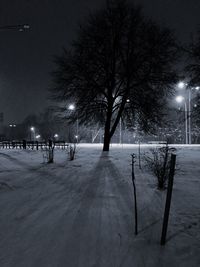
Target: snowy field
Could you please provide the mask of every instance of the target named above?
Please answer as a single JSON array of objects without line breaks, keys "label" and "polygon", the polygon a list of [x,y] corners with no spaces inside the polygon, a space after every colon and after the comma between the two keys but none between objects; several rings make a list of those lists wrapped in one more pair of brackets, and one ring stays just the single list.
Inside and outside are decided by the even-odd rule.
[{"label": "snowy field", "polygon": [[[200,146],[185,147],[179,146],[177,152],[177,171],[175,176],[171,210],[166,245],[160,247],[160,240],[166,193],[156,190],[156,179],[147,171],[142,161],[142,170],[139,169],[137,161],[135,168],[138,202],[138,214],[139,232],[137,236],[134,235],[134,214],[133,191],[131,177],[131,153],[138,153],[138,147],[133,145],[112,146],[109,153],[102,151],[102,145],[91,145],[78,145],[75,161],[69,161],[67,151],[55,150],[55,163],[51,164],[44,163],[42,151],[0,150],[0,267],[7,267],[158,267],[200,267]],[[141,151],[145,152],[149,150],[149,146],[142,146]]]}]

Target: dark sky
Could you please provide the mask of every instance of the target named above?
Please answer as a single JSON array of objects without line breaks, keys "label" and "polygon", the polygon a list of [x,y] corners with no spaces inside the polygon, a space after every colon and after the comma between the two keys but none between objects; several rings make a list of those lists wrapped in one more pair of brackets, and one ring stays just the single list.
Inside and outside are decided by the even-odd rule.
[{"label": "dark sky", "polygon": [[[47,98],[49,94],[47,90],[51,79],[49,73],[53,68],[52,60],[52,56],[60,53],[63,46],[68,46],[75,36],[77,25],[89,12],[101,6],[105,0],[4,0],[0,0],[0,26],[26,23],[30,24],[31,29],[25,32],[11,31],[0,31],[0,61],[1,65],[0,72],[0,112],[4,112],[4,119],[5,124],[18,123],[31,113],[37,113],[43,110],[48,104]],[[159,22],[164,25],[175,29],[179,39],[185,42],[189,40],[190,33],[195,32],[200,21],[200,0],[135,0],[135,2],[143,5],[145,13]]]}]

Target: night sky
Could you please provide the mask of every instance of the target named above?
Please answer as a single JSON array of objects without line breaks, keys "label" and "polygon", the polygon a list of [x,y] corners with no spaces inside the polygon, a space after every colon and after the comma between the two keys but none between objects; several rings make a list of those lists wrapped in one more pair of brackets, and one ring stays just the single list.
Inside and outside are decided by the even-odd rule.
[{"label": "night sky", "polygon": [[[51,80],[49,72],[52,71],[54,66],[52,62],[53,55],[60,54],[63,46],[68,47],[75,36],[78,24],[89,12],[101,6],[104,2],[103,0],[58,0],[2,0],[0,3],[0,26],[20,24],[26,23],[30,24],[30,30],[25,32],[0,30],[0,61],[1,65],[0,72],[0,112],[4,112],[4,124],[16,123],[20,123],[28,114],[41,112],[49,104],[47,100],[48,94],[48,90]],[[137,0],[133,2],[144,5],[144,13],[153,18],[163,25],[168,26],[175,29],[178,38],[183,42],[188,42],[191,33],[195,31],[200,23],[200,0]]]}]

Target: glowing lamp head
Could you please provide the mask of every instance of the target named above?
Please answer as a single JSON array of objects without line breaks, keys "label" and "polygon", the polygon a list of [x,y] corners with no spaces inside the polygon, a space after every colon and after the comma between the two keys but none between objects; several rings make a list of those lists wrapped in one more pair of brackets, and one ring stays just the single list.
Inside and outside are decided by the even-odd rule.
[{"label": "glowing lamp head", "polygon": [[181,81],[181,82],[178,83],[178,87],[179,89],[183,89],[184,88],[186,84],[185,83]]},{"label": "glowing lamp head", "polygon": [[184,97],[182,96],[177,96],[176,98],[176,102],[179,103],[183,102],[184,101]]},{"label": "glowing lamp head", "polygon": [[36,129],[33,127],[31,127],[30,130],[33,131]]},{"label": "glowing lamp head", "polygon": [[75,109],[75,105],[74,104],[70,104],[68,108],[70,110],[74,110]]},{"label": "glowing lamp head", "polygon": [[54,138],[58,138],[58,134],[56,134],[55,133]]}]

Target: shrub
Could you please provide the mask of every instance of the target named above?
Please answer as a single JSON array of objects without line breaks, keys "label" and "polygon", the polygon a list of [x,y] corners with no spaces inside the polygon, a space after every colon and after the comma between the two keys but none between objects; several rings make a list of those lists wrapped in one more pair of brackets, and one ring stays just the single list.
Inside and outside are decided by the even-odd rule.
[{"label": "shrub", "polygon": [[157,183],[158,189],[163,190],[166,188],[166,182],[168,178],[169,174],[170,166],[170,154],[176,150],[175,148],[170,148],[167,143],[166,146],[158,148],[150,149],[150,151],[151,155],[145,155],[144,159],[145,159],[147,167],[150,169],[157,178]]}]

